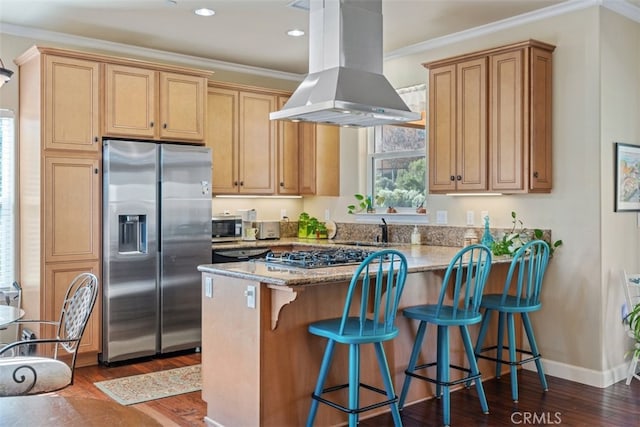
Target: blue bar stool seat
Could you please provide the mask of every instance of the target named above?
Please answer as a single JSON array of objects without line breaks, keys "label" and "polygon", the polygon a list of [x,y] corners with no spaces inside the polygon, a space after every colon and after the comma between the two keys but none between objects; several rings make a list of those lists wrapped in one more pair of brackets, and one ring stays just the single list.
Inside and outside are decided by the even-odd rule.
[{"label": "blue bar stool seat", "polygon": [[[410,307],[403,310],[403,316],[420,321],[418,327],[399,402],[399,407],[403,408],[412,378],[416,378],[436,384],[436,396],[442,398],[443,406],[443,425],[450,425],[450,386],[466,382],[475,381],[477,391],[483,412],[488,414],[489,411],[468,329],[469,325],[481,323],[480,305],[484,288],[491,268],[492,254],[485,245],[472,245],[462,249],[452,259],[445,273],[437,303]],[[450,364],[449,329],[452,325],[459,327],[469,365],[467,368]],[[428,322],[437,326],[437,361],[417,365]],[[436,374],[435,378],[420,374],[416,372],[436,365]],[[450,368],[465,372],[465,376],[457,380],[450,380]]]},{"label": "blue bar stool seat", "polygon": [[[513,256],[502,293],[484,295],[481,306],[486,310],[484,315],[475,349],[476,357],[496,362],[496,377],[500,379],[502,363],[510,365],[510,371],[512,398],[514,402],[518,402],[517,366],[534,361],[544,392],[549,389],[540,359],[541,358],[530,321],[529,313],[540,310],[541,306],[540,296],[541,288],[549,257],[549,245],[543,240],[533,240],[522,246]],[[530,351],[516,347],[514,315],[520,314],[529,343]],[[497,345],[482,348],[493,311],[498,313],[498,330]],[[504,330],[505,320],[507,327],[508,345],[504,346]],[[520,360],[516,359],[517,354],[530,356]],[[508,359],[503,356],[503,350],[508,350]]]},{"label": "blue bar stool seat", "polygon": [[[399,302],[405,283],[407,271],[407,261],[403,254],[395,250],[388,249],[376,252],[368,256],[358,267],[353,275],[348,288],[342,317],[314,322],[308,326],[309,333],[328,339],[321,365],[316,386],[312,394],[312,400],[307,422],[307,426],[313,426],[319,402],[349,414],[349,426],[356,427],[360,412],[390,405],[395,426],[402,425],[388,365],[382,343],[397,337],[398,331],[395,322]],[[384,390],[360,382],[360,348],[361,344],[373,344],[385,388]],[[325,381],[330,368],[336,343],[349,345],[349,374],[348,383],[325,388]],[[359,396],[360,388],[365,388],[385,396],[386,400],[359,408]],[[348,387],[348,405],[346,406],[323,397],[330,393]]]}]

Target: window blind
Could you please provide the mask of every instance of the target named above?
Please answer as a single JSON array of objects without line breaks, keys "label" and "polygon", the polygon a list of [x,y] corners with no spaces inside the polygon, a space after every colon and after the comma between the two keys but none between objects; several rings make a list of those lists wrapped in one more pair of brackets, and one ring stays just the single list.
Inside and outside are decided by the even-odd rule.
[{"label": "window blind", "polygon": [[9,286],[16,279],[15,268],[16,259],[15,252],[15,189],[15,117],[12,110],[0,109],[0,287]]}]

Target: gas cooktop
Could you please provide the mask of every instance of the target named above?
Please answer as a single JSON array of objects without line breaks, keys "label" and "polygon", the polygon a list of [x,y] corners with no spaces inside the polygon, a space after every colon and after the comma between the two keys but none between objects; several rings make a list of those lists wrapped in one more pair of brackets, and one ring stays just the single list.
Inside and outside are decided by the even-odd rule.
[{"label": "gas cooktop", "polygon": [[333,248],[331,249],[323,249],[303,251],[279,252],[272,252],[267,255],[264,260],[266,263],[303,268],[317,268],[337,266],[359,264],[371,254],[376,251],[353,248]]}]

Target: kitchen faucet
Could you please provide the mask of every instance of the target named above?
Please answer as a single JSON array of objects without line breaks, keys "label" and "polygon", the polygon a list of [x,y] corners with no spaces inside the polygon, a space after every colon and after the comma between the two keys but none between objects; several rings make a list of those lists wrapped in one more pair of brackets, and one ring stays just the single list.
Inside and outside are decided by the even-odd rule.
[{"label": "kitchen faucet", "polygon": [[388,243],[388,226],[384,218],[381,218],[383,224],[381,224],[379,225],[382,230],[382,236],[381,241],[384,243]]}]

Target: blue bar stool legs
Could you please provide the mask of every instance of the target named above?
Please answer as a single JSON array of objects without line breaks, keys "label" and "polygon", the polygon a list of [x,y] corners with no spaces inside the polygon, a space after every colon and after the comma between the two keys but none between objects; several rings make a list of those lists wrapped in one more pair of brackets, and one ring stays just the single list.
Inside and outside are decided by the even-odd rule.
[{"label": "blue bar stool legs", "polygon": [[[404,408],[412,379],[415,378],[435,384],[435,396],[442,399],[443,415],[443,425],[451,425],[450,412],[450,389],[453,385],[475,382],[481,408],[484,414],[490,412],[482,384],[472,342],[468,330],[468,325],[481,323],[482,317],[480,310],[482,295],[491,266],[491,252],[485,245],[472,245],[461,250],[453,257],[445,273],[437,303],[410,307],[403,309],[403,316],[419,321],[416,336],[411,354],[405,374],[405,379],[399,401],[399,407]],[[437,326],[437,338],[436,361],[417,365],[419,356],[426,333],[427,322]],[[449,328],[457,326],[460,331],[469,368],[451,364],[450,355],[450,335]],[[420,374],[418,371],[435,366],[436,371],[435,378]],[[464,373],[461,379],[451,379],[451,368]]]},{"label": "blue bar stool legs", "polygon": [[534,358],[538,374],[542,387],[544,391],[548,391],[548,386],[546,378],[542,364],[540,360],[540,355],[535,338],[528,313],[522,313],[522,319],[526,334],[528,338],[530,344],[531,352],[534,356]]},{"label": "blue bar stool legs", "polygon": [[[514,255],[510,265],[503,289],[502,294],[490,294],[484,296],[481,305],[485,312],[475,348],[476,358],[481,358],[493,361],[496,365],[496,378],[501,376],[502,364],[508,364],[510,368],[510,375],[513,402],[518,402],[518,366],[534,361],[543,390],[547,392],[548,386],[541,361],[541,358],[530,321],[529,313],[540,310],[541,306],[540,297],[541,288],[549,257],[549,248],[547,243],[541,240],[533,240],[522,246]],[[498,332],[496,345],[487,347],[483,346],[491,316],[494,311],[498,312]],[[515,327],[515,317],[518,313],[522,320],[527,339],[529,343],[530,351],[517,347]],[[506,324],[508,357],[504,358],[503,351],[505,347],[503,343],[505,323]],[[516,357],[520,354],[530,356],[520,360]],[[496,355],[489,355],[484,353],[494,351]]]}]

